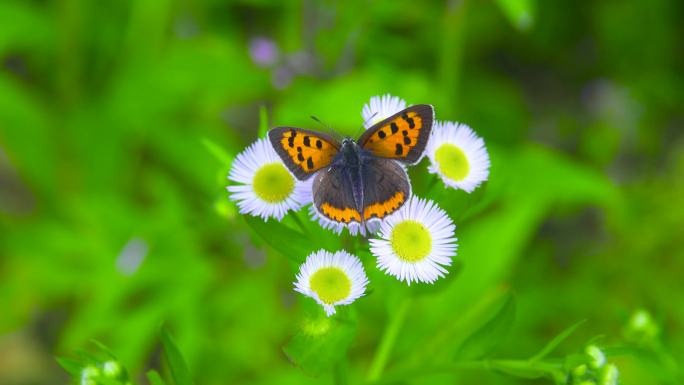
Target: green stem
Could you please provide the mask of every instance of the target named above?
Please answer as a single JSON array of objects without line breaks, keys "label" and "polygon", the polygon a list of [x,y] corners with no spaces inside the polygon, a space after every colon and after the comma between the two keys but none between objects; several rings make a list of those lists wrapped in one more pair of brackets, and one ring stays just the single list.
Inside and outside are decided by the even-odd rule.
[{"label": "green stem", "polygon": [[376,381],[381,377],[397,338],[402,327],[411,304],[411,297],[405,297],[399,305],[384,332],[379,345],[369,369],[367,379],[370,383]]}]

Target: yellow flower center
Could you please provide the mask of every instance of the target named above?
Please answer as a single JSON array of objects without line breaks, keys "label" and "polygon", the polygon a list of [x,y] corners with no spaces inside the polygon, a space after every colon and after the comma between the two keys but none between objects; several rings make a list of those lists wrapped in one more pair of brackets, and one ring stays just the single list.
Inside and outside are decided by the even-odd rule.
[{"label": "yellow flower center", "polygon": [[466,156],[462,149],[455,145],[451,144],[443,144],[435,151],[435,159],[439,166],[439,171],[448,178],[455,181],[461,181],[467,177],[470,169],[470,165]]},{"label": "yellow flower center", "polygon": [[295,182],[293,177],[286,169],[283,164],[277,162],[263,165],[255,174],[253,178],[253,189],[257,196],[264,201],[270,203],[278,203],[284,201],[292,192],[295,186]]},{"label": "yellow flower center", "polygon": [[344,271],[336,267],[324,267],[326,268],[321,268],[312,275],[310,279],[310,284],[311,288],[318,296],[321,301],[327,304],[333,304],[348,297],[351,291],[351,281]]},{"label": "yellow flower center", "polygon": [[432,238],[429,231],[422,223],[411,220],[405,220],[394,227],[391,236],[391,244],[394,251],[401,260],[408,262],[417,262],[423,259],[430,253],[432,246]]}]

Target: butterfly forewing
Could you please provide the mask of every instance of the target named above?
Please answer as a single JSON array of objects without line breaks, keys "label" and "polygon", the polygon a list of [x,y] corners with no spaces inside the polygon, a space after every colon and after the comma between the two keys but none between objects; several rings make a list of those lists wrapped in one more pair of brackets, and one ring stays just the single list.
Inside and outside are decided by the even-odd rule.
[{"label": "butterfly forewing", "polygon": [[360,146],[379,157],[395,159],[412,165],[421,159],[431,133],[434,116],[433,106],[421,104],[412,106],[376,124],[363,133],[358,142]]},{"label": "butterfly forewing", "polygon": [[328,135],[313,131],[290,127],[278,127],[268,131],[268,136],[275,150],[291,172],[300,180],[306,180],[317,171],[329,165],[339,149],[339,143]]}]

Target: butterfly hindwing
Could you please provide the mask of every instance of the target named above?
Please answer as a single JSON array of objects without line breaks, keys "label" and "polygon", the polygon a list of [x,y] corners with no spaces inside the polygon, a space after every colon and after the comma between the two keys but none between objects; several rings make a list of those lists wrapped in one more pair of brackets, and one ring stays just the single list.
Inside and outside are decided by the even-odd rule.
[{"label": "butterfly hindwing", "polygon": [[393,159],[374,158],[369,160],[363,171],[363,188],[364,204],[363,215],[365,220],[369,220],[374,218],[383,219],[388,215],[399,209],[408,199],[411,193],[411,188],[407,174],[401,165]]},{"label": "butterfly hindwing", "polygon": [[433,106],[422,104],[409,107],[374,125],[364,132],[358,140],[358,144],[378,157],[395,159],[408,164],[414,164],[421,159],[431,133],[434,116]]},{"label": "butterfly hindwing", "polygon": [[323,216],[332,221],[347,224],[354,222],[361,223],[361,214],[357,209],[354,199],[353,186],[348,176],[348,169],[344,167],[332,167],[328,170],[322,170],[316,176],[313,183],[313,203],[318,213]]},{"label": "butterfly hindwing", "polygon": [[[355,179],[349,168],[344,166],[334,167],[318,173],[315,178],[313,185],[313,202],[318,213],[332,221],[345,224],[353,222],[359,223],[375,219],[383,219],[400,208],[407,200],[411,193],[411,189],[407,174],[401,165],[394,160],[373,157],[366,160],[363,165],[360,179]],[[354,196],[355,187],[363,188],[362,203],[357,206]]]},{"label": "butterfly hindwing", "polygon": [[278,127],[268,131],[268,136],[275,150],[291,172],[300,180],[306,180],[318,170],[329,165],[339,149],[339,143],[328,135],[318,132],[302,129],[290,127]]}]

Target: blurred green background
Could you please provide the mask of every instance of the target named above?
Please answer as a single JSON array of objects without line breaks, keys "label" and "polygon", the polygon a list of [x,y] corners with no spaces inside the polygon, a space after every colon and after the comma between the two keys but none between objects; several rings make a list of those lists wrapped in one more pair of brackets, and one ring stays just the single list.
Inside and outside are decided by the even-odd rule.
[{"label": "blurred green background", "polygon": [[[674,0],[599,1],[595,2],[514,0],[410,1],[123,0],[107,2],[80,0],[0,1],[0,384],[65,384],[72,380],[53,358],[92,348],[91,338],[108,345],[140,385],[148,368],[161,369],[159,328],[163,323],[171,331],[197,384],[253,384],[362,383],[381,365],[380,379],[392,380],[393,373],[458,359],[467,343],[507,301],[514,301],[516,313],[478,344],[474,356],[526,359],[564,329],[582,319],[587,321],[552,354],[559,359],[581,351],[590,340],[605,348],[625,384],[681,384],[684,349],[684,129],[684,3]],[[225,190],[231,158],[258,137],[260,107],[265,107],[269,125],[293,125],[318,129],[308,116],[315,115],[342,133],[355,134],[361,126],[361,107],[372,96],[386,93],[435,106],[438,119],[466,122],[485,138],[492,160],[490,181],[471,195],[438,187],[428,195],[445,207],[458,226],[459,254],[451,274],[433,287],[404,285],[377,272],[369,253],[358,250],[370,275],[372,292],[331,324],[334,342],[327,340],[305,359],[292,356],[293,344],[316,345],[316,339],[297,341],[302,332],[320,326],[310,302],[291,290],[297,265],[260,235],[293,232],[288,222],[263,224],[238,215]],[[398,384],[545,384],[549,378],[529,379],[490,370],[467,369],[394,377]],[[651,315],[654,326],[646,332],[630,327],[630,317],[641,309]],[[379,365],[377,352],[389,329],[397,337]],[[419,195],[427,167],[423,162],[411,171]],[[310,224],[311,238],[335,242],[336,238]]]}]

